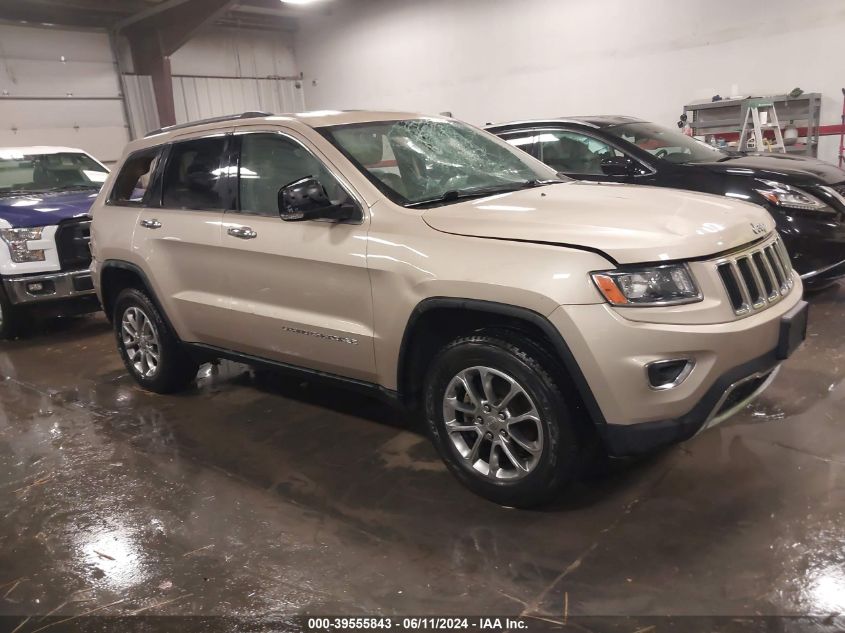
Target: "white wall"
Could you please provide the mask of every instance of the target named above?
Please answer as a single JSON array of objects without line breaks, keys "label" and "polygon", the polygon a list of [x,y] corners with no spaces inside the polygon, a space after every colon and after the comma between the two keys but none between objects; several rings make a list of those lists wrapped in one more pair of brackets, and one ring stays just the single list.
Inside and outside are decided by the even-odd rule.
[{"label": "white wall", "polygon": [[[822,124],[839,123],[845,79],[842,70],[845,5],[841,0],[816,0],[800,3],[790,0],[602,0],[360,0],[356,2],[332,0],[332,15],[308,18],[296,38],[296,59],[305,76],[306,99],[310,108],[382,108],[432,112],[447,111],[476,124],[513,119],[584,114],[630,114],[673,126],[686,103],[734,92],[763,94],[784,93],[797,86],[823,95]],[[820,157],[835,162],[839,137],[825,137],[820,144]]]},{"label": "white wall", "polygon": [[[0,24],[0,146],[57,145],[80,147],[105,162],[117,160],[128,137],[118,81],[107,34],[97,32],[26,27]],[[97,97],[89,100],[80,97]]]}]

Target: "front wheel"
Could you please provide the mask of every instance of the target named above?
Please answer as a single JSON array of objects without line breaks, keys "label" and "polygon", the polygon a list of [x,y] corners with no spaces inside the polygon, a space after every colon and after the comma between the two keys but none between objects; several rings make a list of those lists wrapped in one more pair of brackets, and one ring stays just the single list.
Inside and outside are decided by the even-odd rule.
[{"label": "front wheel", "polygon": [[426,381],[425,400],[428,424],[436,447],[452,473],[474,492],[504,506],[529,507],[551,501],[575,475],[581,451],[579,438],[566,403],[548,360],[540,348],[527,339],[516,337],[514,341],[483,335],[458,339],[446,346],[434,359]]},{"label": "front wheel", "polygon": [[117,345],[124,364],[135,380],[144,388],[157,393],[170,393],[185,389],[196,376],[198,365],[186,352],[175,334],[168,326],[156,307],[146,294],[135,288],[122,290],[116,299],[113,318]]}]

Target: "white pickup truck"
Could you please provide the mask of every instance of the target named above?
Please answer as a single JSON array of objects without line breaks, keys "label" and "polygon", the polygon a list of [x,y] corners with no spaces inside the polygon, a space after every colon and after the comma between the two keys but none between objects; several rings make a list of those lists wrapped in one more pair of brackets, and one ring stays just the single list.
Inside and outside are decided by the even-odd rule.
[{"label": "white pickup truck", "polygon": [[98,310],[98,304],[89,273],[90,257],[90,224],[89,209],[108,174],[108,168],[81,149],[62,147],[34,146],[26,147],[0,148],[0,283],[0,339],[13,336],[25,315],[35,312],[52,316],[84,313]]}]

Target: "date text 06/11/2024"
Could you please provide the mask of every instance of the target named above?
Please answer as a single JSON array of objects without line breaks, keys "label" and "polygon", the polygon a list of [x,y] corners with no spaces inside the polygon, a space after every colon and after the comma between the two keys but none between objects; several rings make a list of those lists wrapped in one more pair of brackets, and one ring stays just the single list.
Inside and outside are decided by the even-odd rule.
[{"label": "date text 06/11/2024", "polygon": [[405,617],[399,618],[374,616],[353,616],[351,617],[312,617],[307,619],[307,628],[311,631],[362,630],[469,630],[525,630],[529,629],[527,620],[520,618],[480,617]]}]

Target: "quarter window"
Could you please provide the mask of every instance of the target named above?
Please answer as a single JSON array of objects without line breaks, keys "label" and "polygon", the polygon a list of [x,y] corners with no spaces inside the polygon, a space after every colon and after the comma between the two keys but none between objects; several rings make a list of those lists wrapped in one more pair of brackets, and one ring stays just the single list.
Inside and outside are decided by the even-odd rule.
[{"label": "quarter window", "polygon": [[198,210],[207,209],[223,209],[223,204],[220,191],[222,170],[221,165],[226,143],[224,137],[213,137],[180,142],[176,143],[172,146],[165,170],[163,185],[163,207]]},{"label": "quarter window", "polygon": [[310,152],[290,138],[277,134],[246,134],[241,137],[241,154],[238,175],[240,208],[241,212],[278,217],[278,193],[281,188],[303,178],[310,177],[317,178],[325,188],[331,201],[337,205],[350,200],[349,196],[340,184],[324,165]]},{"label": "quarter window", "polygon": [[124,163],[116,179],[110,198],[110,203],[136,205],[141,204],[151,183],[161,152],[160,147],[138,151],[130,155]]}]

